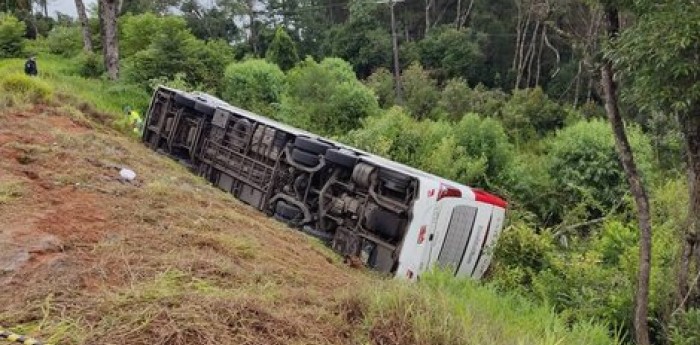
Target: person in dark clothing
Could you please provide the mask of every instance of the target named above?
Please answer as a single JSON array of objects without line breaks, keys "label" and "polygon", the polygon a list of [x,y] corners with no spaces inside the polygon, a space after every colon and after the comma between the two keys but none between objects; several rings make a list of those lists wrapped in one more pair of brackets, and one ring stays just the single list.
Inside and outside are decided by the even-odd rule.
[{"label": "person in dark clothing", "polygon": [[35,57],[31,56],[25,63],[25,74],[32,76],[36,76],[38,74],[38,70]]}]

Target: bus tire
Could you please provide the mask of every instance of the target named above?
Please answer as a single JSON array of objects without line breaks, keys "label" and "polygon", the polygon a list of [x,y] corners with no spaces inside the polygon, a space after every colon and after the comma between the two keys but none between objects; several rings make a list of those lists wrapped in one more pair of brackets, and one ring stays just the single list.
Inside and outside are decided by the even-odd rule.
[{"label": "bus tire", "polygon": [[314,139],[299,136],[295,139],[294,144],[295,147],[304,151],[316,154],[325,154],[327,150],[331,148],[332,146]]},{"label": "bus tire", "polygon": [[326,161],[333,163],[337,165],[351,169],[353,169],[357,163],[358,159],[356,155],[345,153],[337,149],[330,149],[326,152],[325,157]]},{"label": "bus tire", "polygon": [[293,160],[298,163],[309,167],[313,167],[319,164],[320,161],[318,156],[312,153],[307,152],[299,149],[294,149],[291,154]]},{"label": "bus tire", "polygon": [[302,213],[299,209],[283,201],[279,201],[276,206],[275,211],[275,215],[279,218],[289,221],[293,220],[298,217]]}]

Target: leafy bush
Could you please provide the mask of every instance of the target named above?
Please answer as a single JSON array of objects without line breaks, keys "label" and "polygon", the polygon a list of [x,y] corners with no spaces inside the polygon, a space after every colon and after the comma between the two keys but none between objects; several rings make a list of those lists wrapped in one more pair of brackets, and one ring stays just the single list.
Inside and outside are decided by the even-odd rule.
[{"label": "leafy bush", "polygon": [[47,40],[49,52],[66,57],[70,57],[76,55],[83,47],[82,35],[80,27],[76,27],[56,26],[48,35]]},{"label": "leafy bush", "polygon": [[481,48],[485,43],[485,36],[470,30],[458,30],[450,26],[444,26],[438,28],[432,29],[425,38],[419,42],[422,63],[425,67],[436,71],[436,76],[440,81],[451,78],[465,78],[468,80],[480,81],[485,79],[481,74],[483,69],[484,55]]},{"label": "leafy bush", "polygon": [[351,66],[346,62],[337,58],[327,58],[319,63],[308,57],[307,59],[288,72],[287,81],[288,89],[283,99],[281,116],[289,122],[320,134],[335,135],[344,133],[359,126],[361,119],[378,112],[379,108],[374,93],[357,80]]},{"label": "leafy bush", "polygon": [[208,91],[214,91],[219,88],[226,64],[232,60],[232,51],[228,45],[219,41],[204,42],[196,39],[188,30],[172,31],[167,34],[162,33],[153,38],[147,49],[140,51],[125,60],[124,74],[127,80],[141,85],[147,89],[150,81],[162,77],[173,79],[177,73],[185,73],[188,84],[200,84]]},{"label": "leafy bush", "polygon": [[0,58],[18,57],[22,55],[25,39],[24,37],[26,29],[25,24],[12,15],[0,11]]},{"label": "leafy bush", "polygon": [[267,60],[278,65],[284,71],[291,69],[300,60],[294,43],[289,35],[282,27],[277,27],[274,38],[267,50],[265,56]]},{"label": "leafy bush", "polygon": [[261,59],[253,59],[240,62],[234,62],[227,66],[224,74],[223,89],[222,95],[223,99],[239,107],[268,116],[274,116],[277,112],[275,107],[279,106],[285,87],[285,75],[278,66],[274,64]]},{"label": "leafy bush", "polygon": [[[127,58],[141,51],[148,49],[152,42],[164,34],[167,35],[186,31],[187,27],[186,22],[182,17],[174,16],[158,16],[149,12],[138,15],[125,15],[120,18],[120,43],[120,53],[123,58]],[[183,43],[179,41],[176,43]]]},{"label": "leafy bush", "polygon": [[563,127],[565,119],[565,112],[558,104],[548,98],[541,88],[531,89],[515,90],[512,96],[503,107],[501,117],[504,125],[508,130],[509,134],[518,142],[526,141],[536,138],[540,138],[549,133]]},{"label": "leafy bush", "polygon": [[105,71],[104,62],[101,56],[92,52],[87,53],[83,51],[78,57],[78,71],[80,76],[88,78],[95,78],[101,76]]},{"label": "leafy bush", "polygon": [[403,94],[405,105],[412,115],[417,119],[423,119],[433,116],[439,97],[439,92],[436,85],[436,81],[430,77],[420,64],[415,63],[403,72],[402,78]]},{"label": "leafy bush", "polygon": [[485,116],[494,117],[500,116],[501,109],[508,98],[506,94],[498,90],[488,90],[481,84],[472,89],[468,85],[464,79],[458,78],[447,81],[441,93],[438,105],[441,111],[445,112],[450,119],[457,121],[464,115],[468,113],[477,113]]},{"label": "leafy bush", "polygon": [[35,77],[30,77],[20,73],[15,73],[3,77],[0,81],[0,88],[9,93],[26,99],[32,102],[45,102],[51,99],[54,90],[45,82]]},{"label": "leafy bush", "polygon": [[670,344],[675,345],[692,345],[700,343],[700,309],[690,309],[690,310],[679,313],[671,321],[669,336]]},{"label": "leafy bush", "polygon": [[[569,211],[567,216],[582,218],[599,217],[610,211],[620,207],[619,203],[628,190],[626,179],[616,153],[611,129],[607,123],[599,120],[579,122],[558,132],[549,145],[548,150],[549,161],[548,167],[554,182],[553,188],[560,194],[555,197],[559,205],[560,218],[564,216],[565,211]],[[649,178],[651,173],[652,151],[650,143],[643,133],[634,127],[629,127],[628,134],[639,170]],[[575,208],[579,212],[572,213]]]},{"label": "leafy bush", "polygon": [[376,70],[370,75],[366,81],[366,85],[373,90],[377,97],[380,106],[386,109],[395,105],[395,92],[394,79],[392,74],[388,69],[381,67]]}]

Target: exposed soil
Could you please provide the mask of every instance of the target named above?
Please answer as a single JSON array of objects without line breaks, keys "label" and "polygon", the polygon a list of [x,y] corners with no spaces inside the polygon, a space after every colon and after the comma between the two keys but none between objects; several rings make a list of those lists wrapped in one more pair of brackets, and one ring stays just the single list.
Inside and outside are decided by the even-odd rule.
[{"label": "exposed soil", "polygon": [[[190,174],[170,160],[149,151],[136,140],[123,137],[96,122],[74,117],[75,110],[37,105],[26,109],[0,111],[0,326],[20,328],[59,344],[352,344],[344,316],[338,313],[339,296],[367,282],[367,276],[342,264],[329,250],[298,232],[269,219]],[[132,183],[120,181],[118,171],[124,166],[136,171],[137,179]]]}]

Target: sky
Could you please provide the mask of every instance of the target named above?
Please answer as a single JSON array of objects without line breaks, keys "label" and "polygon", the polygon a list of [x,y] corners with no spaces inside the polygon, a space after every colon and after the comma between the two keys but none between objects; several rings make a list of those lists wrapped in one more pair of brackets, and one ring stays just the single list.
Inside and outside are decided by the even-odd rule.
[{"label": "sky", "polygon": [[[59,12],[70,15],[70,16],[75,17],[76,15],[76,11],[75,4],[74,0],[48,0],[49,4],[48,3],[49,16],[55,16],[55,12]],[[83,0],[87,9],[93,4],[98,0]]]}]

